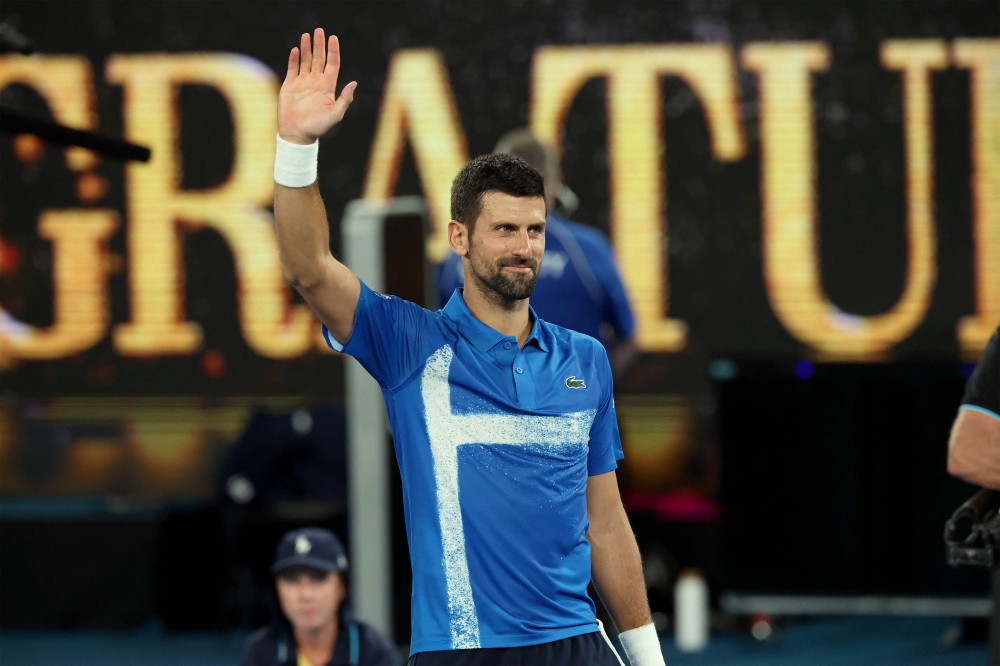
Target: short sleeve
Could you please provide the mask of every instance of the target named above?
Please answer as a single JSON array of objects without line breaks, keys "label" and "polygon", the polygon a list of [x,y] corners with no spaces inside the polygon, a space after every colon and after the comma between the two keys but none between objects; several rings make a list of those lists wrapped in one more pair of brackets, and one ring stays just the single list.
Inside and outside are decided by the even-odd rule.
[{"label": "short sleeve", "polygon": [[972,375],[967,382],[965,394],[962,401],[961,409],[969,409],[987,414],[1000,420],[1000,329],[998,329],[989,340],[979,361]]},{"label": "short sleeve", "polygon": [[606,351],[599,344],[595,344],[596,352],[600,358],[602,395],[601,404],[595,416],[590,433],[588,457],[588,476],[595,476],[616,470],[618,460],[624,458],[614,403],[612,374]]},{"label": "short sleeve", "polygon": [[393,296],[376,293],[361,281],[361,291],[355,315],[355,320],[350,339],[343,344],[336,340],[324,325],[323,334],[328,345],[334,350],[354,357],[377,381],[383,389],[391,390],[399,385],[422,364],[426,356],[423,351],[434,323],[434,314],[411,302]]}]

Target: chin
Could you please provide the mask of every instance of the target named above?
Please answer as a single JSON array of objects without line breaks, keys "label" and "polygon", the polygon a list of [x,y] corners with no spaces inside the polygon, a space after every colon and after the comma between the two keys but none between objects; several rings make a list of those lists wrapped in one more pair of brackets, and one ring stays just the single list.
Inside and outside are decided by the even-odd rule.
[{"label": "chin", "polygon": [[292,623],[298,630],[311,631],[319,629],[325,626],[326,622],[324,622],[316,615],[308,614],[310,615],[301,616],[297,618]]}]

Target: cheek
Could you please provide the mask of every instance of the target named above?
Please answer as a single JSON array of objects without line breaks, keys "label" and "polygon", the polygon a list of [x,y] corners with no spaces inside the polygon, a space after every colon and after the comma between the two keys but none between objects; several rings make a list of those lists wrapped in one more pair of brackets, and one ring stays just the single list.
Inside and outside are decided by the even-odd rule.
[{"label": "cheek", "polygon": [[293,590],[286,588],[278,587],[278,597],[280,606],[286,613],[294,609],[295,605],[295,595]]},{"label": "cheek", "polygon": [[338,599],[338,594],[337,590],[334,586],[333,588],[328,588],[323,590],[320,596],[322,606],[325,612],[332,612],[337,605]]}]

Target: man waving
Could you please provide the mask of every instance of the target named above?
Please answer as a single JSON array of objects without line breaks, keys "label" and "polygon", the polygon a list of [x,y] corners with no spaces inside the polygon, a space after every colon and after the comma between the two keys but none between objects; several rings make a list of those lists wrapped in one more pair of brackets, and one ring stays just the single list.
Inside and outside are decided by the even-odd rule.
[{"label": "man waving", "polygon": [[329,346],[355,357],[380,384],[386,402],[401,476],[413,576],[411,665],[533,664],[613,666],[621,662],[604,635],[585,589],[592,576],[622,633],[620,638],[634,666],[664,664],[650,617],[638,550],[618,493],[615,471],[621,454],[607,353],[597,340],[538,320],[529,306],[544,252],[546,212],[542,175],[521,160],[504,154],[476,158],[454,178],[448,238],[453,251],[462,257],[465,284],[438,313],[371,290],[330,254],[326,213],[315,181],[318,138],[342,119],[355,90],[353,81],[335,96],[340,57],[338,40],[318,30],[292,51],[279,99],[279,133],[275,172],[275,225],[284,273],[322,321]]}]

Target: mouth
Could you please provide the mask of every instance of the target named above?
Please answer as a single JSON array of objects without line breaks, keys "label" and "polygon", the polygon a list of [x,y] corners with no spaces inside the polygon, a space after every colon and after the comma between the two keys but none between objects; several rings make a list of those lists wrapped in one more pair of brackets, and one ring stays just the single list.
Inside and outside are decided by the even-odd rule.
[{"label": "mouth", "polygon": [[504,270],[509,270],[515,273],[520,274],[530,274],[532,271],[532,267],[525,265],[511,265],[507,266],[503,266]]}]

